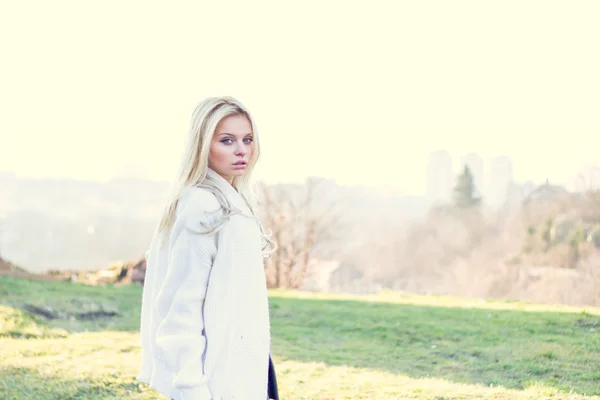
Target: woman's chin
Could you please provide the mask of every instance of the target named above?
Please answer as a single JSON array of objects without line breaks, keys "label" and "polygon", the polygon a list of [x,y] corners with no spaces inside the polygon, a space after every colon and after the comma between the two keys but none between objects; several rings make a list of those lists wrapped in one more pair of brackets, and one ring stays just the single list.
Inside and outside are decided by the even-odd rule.
[{"label": "woman's chin", "polygon": [[243,168],[233,168],[231,172],[232,175],[237,177],[245,175],[245,174],[247,171],[247,167]]}]

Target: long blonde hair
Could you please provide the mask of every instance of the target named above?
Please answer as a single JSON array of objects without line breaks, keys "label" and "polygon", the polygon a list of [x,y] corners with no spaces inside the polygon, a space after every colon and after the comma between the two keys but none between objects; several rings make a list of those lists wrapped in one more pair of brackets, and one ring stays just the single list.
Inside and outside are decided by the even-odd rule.
[{"label": "long blonde hair", "polygon": [[228,96],[221,97],[210,97],[205,99],[198,104],[193,112],[187,139],[182,156],[179,169],[167,203],[157,228],[159,232],[170,230],[174,222],[177,203],[183,191],[188,187],[201,183],[207,175],[209,155],[211,142],[217,126],[222,119],[234,115],[242,115],[248,118],[252,128],[254,145],[252,158],[248,162],[246,173],[242,176],[234,178],[232,184],[236,189],[246,200],[253,211],[255,210],[256,200],[251,184],[251,175],[260,156],[260,147],[258,135],[254,120],[245,106],[235,98]]}]

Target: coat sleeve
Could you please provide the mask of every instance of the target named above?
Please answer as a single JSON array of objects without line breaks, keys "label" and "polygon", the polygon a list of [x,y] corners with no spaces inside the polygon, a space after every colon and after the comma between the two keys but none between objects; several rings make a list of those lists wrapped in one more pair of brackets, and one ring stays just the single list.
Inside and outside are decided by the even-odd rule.
[{"label": "coat sleeve", "polygon": [[208,388],[202,358],[206,345],[206,339],[204,329],[203,306],[211,268],[217,249],[216,234],[202,233],[211,222],[211,212],[218,210],[219,206],[215,196],[203,189],[194,188],[192,193],[188,193],[181,198],[176,210],[176,218],[169,243],[169,257],[168,268],[165,279],[161,285],[157,297],[159,321],[156,338],[156,344],[169,369],[174,373],[173,387],[178,391],[181,400],[200,400],[211,399],[211,394]]}]

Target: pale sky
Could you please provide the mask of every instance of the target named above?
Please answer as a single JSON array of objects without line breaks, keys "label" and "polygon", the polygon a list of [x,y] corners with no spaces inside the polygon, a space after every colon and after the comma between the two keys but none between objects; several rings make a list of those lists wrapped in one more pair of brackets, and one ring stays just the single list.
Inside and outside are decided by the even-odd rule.
[{"label": "pale sky", "polygon": [[24,177],[65,177],[103,180],[118,175],[170,180],[174,176],[193,107],[207,95],[234,95],[251,109],[258,125],[264,155],[257,176],[268,181],[298,180],[309,174],[333,178],[340,183],[392,188],[413,194],[423,194],[428,153],[438,149],[450,150],[456,160],[467,152],[477,152],[485,158],[502,154],[513,158],[516,180],[568,182],[582,166],[600,162],[600,1],[415,1],[311,1],[293,2],[177,1],[0,1],[0,170],[11,170]]}]

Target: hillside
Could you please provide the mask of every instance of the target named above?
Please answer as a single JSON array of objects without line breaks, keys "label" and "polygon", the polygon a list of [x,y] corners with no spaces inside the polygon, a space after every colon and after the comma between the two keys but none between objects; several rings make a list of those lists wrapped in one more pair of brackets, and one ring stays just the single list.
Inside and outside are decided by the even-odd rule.
[{"label": "hillside", "polygon": [[[94,270],[118,260],[129,260],[138,257],[146,251],[158,219],[168,197],[169,182],[138,179],[116,179],[105,182],[67,179],[40,179],[4,178],[0,177],[0,185],[3,195],[0,199],[0,249],[4,257],[34,273],[40,273],[50,270]],[[428,203],[419,197],[398,194],[388,195],[366,187],[348,187],[325,181],[327,197],[343,199],[336,204],[337,211],[353,220],[359,220],[373,214],[372,209],[387,214],[387,219],[393,218],[398,224],[424,215]],[[299,190],[303,187],[298,184],[287,184],[287,189]]]},{"label": "hillside", "polygon": [[[319,295],[298,292],[270,291],[273,341],[272,348],[279,376],[282,399],[600,399],[600,310],[433,296],[418,296],[389,292],[370,297]],[[110,286],[88,286],[66,282],[33,280],[0,275],[0,398],[9,400],[28,399],[160,399],[134,380],[138,365],[138,326],[141,289],[138,285]]]}]

